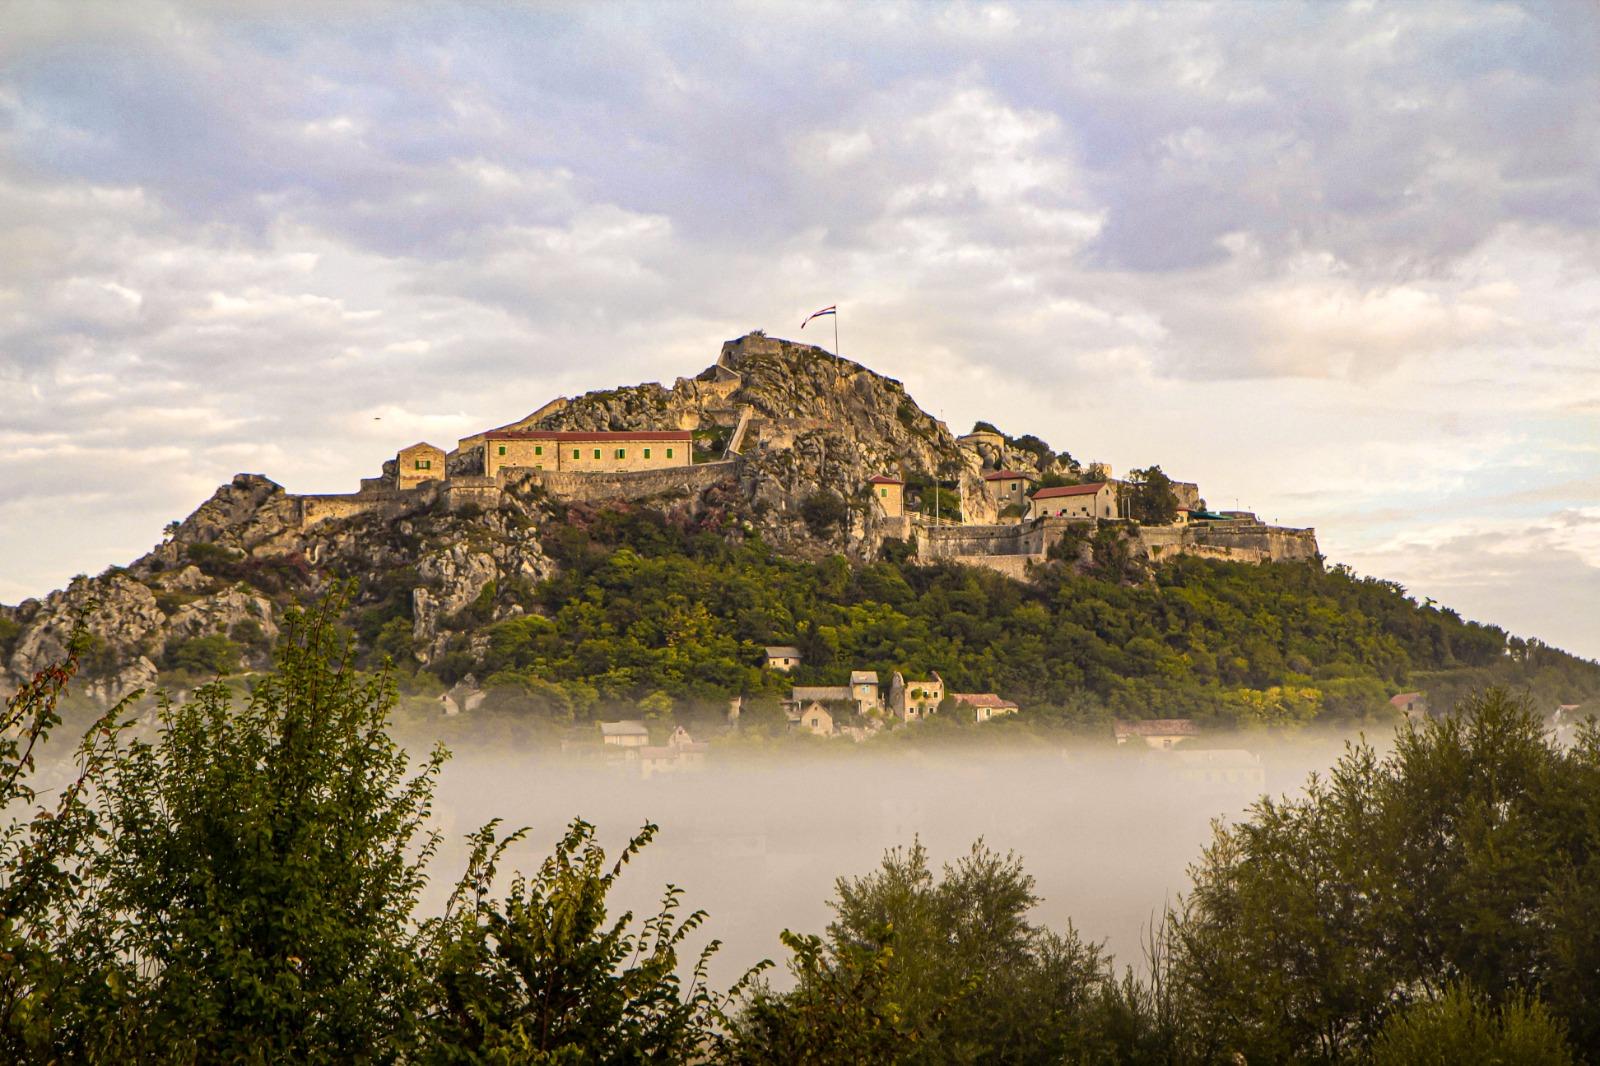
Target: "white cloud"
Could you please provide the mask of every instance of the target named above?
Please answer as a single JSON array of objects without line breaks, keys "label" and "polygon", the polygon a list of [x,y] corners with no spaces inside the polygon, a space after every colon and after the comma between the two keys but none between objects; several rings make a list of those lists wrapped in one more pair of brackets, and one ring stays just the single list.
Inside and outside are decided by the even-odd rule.
[{"label": "white cloud", "polygon": [[[130,556],[238,468],[259,469],[300,490],[348,489],[401,443],[453,437],[521,415],[554,394],[697,371],[724,339],[756,326],[787,334],[814,305],[839,302],[844,352],[896,376],[951,422],[984,417],[1123,468],[1153,462],[1285,521],[1315,522],[1333,554],[1476,598],[1472,567],[1521,587],[1534,574],[1592,582],[1600,400],[1600,77],[1590,48],[1600,21],[1589,9],[1419,3],[1368,12],[1330,5],[1106,5],[889,5],[825,9],[826,43],[809,6],[700,10],[349,6],[327,21],[296,7],[135,3],[64,17],[54,4],[16,4],[0,53],[0,379],[9,407],[0,442],[26,460],[0,466],[0,597],[14,599]],[[1600,634],[1539,611],[1533,596],[1504,606],[1522,629],[1555,632],[1600,655]],[[1486,501],[1484,479],[1513,484]],[[110,477],[133,461],[148,475]]]}]

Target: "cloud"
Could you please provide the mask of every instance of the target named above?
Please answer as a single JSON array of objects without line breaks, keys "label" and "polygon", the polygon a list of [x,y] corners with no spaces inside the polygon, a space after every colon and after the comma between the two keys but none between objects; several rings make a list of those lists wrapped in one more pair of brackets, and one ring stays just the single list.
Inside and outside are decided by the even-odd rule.
[{"label": "cloud", "polygon": [[[19,460],[0,467],[1,599],[42,592],[71,574],[125,559],[237,468],[257,468],[300,490],[348,489],[401,443],[453,437],[524,414],[554,394],[697,371],[724,339],[756,326],[785,334],[813,306],[837,301],[844,352],[896,376],[951,421],[986,417],[1121,467],[1155,462],[1287,521],[1316,522],[1328,547],[1426,578],[1428,555],[1474,561],[1489,549],[1463,529],[1431,548],[1407,539],[1484,507],[1483,480],[1514,482],[1487,513],[1506,553],[1587,579],[1588,549],[1540,522],[1595,506],[1600,300],[1600,15],[1584,5],[1061,5],[604,7],[352,4],[311,19],[307,5],[146,3],[86,8],[16,3],[0,46],[0,384],[9,402],[0,440]],[[73,528],[91,498],[101,529]]]}]

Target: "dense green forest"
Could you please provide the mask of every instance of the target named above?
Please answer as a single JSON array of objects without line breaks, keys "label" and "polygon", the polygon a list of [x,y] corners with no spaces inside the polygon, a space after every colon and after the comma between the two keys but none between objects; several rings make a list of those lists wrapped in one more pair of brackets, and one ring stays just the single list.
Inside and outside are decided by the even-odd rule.
[{"label": "dense green forest", "polygon": [[[890,542],[876,563],[854,568],[841,556],[813,563],[782,559],[757,539],[679,528],[651,509],[606,509],[568,515],[545,530],[545,544],[562,565],[558,577],[516,589],[486,589],[478,609],[509,595],[526,613],[463,636],[436,669],[445,684],[471,673],[490,690],[488,707],[562,721],[585,721],[626,704],[665,714],[723,707],[729,694],[776,697],[794,684],[839,684],[855,668],[922,676],[937,669],[953,691],[994,691],[1018,702],[1030,713],[996,728],[1027,730],[1125,717],[1189,716],[1219,724],[1346,722],[1389,713],[1387,698],[1404,687],[1425,687],[1440,706],[1484,684],[1504,684],[1549,707],[1600,696],[1600,666],[1411,599],[1397,585],[1309,562],[1254,566],[1181,557],[1153,568],[1130,555],[1125,533],[1113,526],[1064,548],[1027,583],[969,567],[918,564],[902,543]],[[374,664],[384,653],[409,660],[408,590],[399,578],[392,589],[372,589],[357,622]],[[760,669],[765,644],[797,644],[805,666],[787,677]]]},{"label": "dense green forest", "polygon": [[[1076,930],[1039,926],[1025,858],[983,846],[938,869],[920,844],[890,849],[877,869],[838,879],[826,929],[782,933],[792,982],[780,988],[760,966],[727,990],[707,986],[705,964],[718,947],[690,950],[716,918],[686,909],[683,891],[669,886],[657,914],[612,913],[607,896],[657,830],[646,824],[617,857],[604,854],[590,825],[577,821],[532,872],[502,868],[521,832],[493,822],[470,834],[465,870],[437,871],[429,812],[445,751],[414,764],[387,732],[397,693],[389,675],[358,672],[334,603],[306,615],[292,612],[276,666],[243,696],[217,682],[147,713],[119,703],[85,731],[68,777],[43,773],[61,728],[57,705],[76,673],[76,655],[38,675],[7,703],[0,740],[0,1059],[13,1062],[158,1063],[701,1063],[758,1064],[1353,1063],[1559,1064],[1600,1061],[1600,733],[1587,726],[1567,748],[1554,744],[1531,706],[1498,688],[1464,701],[1451,716],[1404,730],[1387,756],[1361,744],[1296,798],[1259,801],[1238,824],[1221,827],[1192,870],[1194,888],[1151,932],[1147,960],[1124,969]],[[441,873],[458,879],[442,911],[420,912],[422,884]]]}]

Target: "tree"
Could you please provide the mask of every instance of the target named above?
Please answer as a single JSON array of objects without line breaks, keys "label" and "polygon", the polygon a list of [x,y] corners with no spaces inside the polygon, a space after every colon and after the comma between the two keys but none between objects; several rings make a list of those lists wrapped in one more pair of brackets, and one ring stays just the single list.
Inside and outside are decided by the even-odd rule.
[{"label": "tree", "polygon": [[801,515],[811,533],[818,538],[827,537],[840,528],[848,518],[848,505],[838,494],[826,489],[822,489],[806,498],[801,505]]},{"label": "tree", "polygon": [[1516,994],[1497,1009],[1463,985],[1453,984],[1436,998],[1422,1001],[1391,1016],[1375,1039],[1371,1060],[1372,1066],[1498,1066],[1515,1063],[1519,1066],[1571,1066],[1575,1059],[1565,1038],[1561,1026],[1539,1002]]},{"label": "tree", "polygon": [[82,1025],[70,1057],[225,1061],[345,1062],[354,1048],[371,1061],[394,1060],[411,1044],[422,992],[414,946],[413,912],[434,841],[424,828],[443,751],[438,749],[413,775],[406,755],[385,732],[395,693],[387,676],[361,677],[350,668],[351,645],[332,624],[342,600],[335,598],[309,613],[290,612],[277,666],[238,707],[227,686],[207,684],[181,704],[162,703],[155,739],[130,743],[99,780],[106,841],[92,860],[80,948],[107,973],[105,984],[81,991]]},{"label": "tree", "polygon": [[634,932],[631,912],[611,920],[606,899],[623,869],[653,837],[657,827],[647,824],[608,869],[592,825],[575,820],[532,879],[517,875],[502,900],[490,897],[504,851],[525,835],[521,830],[498,840],[493,823],[472,836],[468,868],[442,917],[428,924],[426,957],[434,992],[427,1025],[424,1059],[439,1063],[492,1062],[692,1062],[716,1041],[728,998],[743,989],[743,981],[727,996],[714,994],[705,986],[705,967],[720,945],[714,940],[698,956],[685,987],[678,974],[683,941],[706,917],[700,910],[678,919],[682,891],[669,885],[659,911]]},{"label": "tree", "polygon": [[1144,524],[1163,525],[1172,523],[1177,517],[1178,501],[1170,479],[1157,464],[1147,468],[1131,470],[1129,474],[1130,496],[1130,517]]},{"label": "tree", "polygon": [[1365,743],[1351,747],[1326,780],[1313,779],[1299,799],[1259,801],[1245,822],[1221,829],[1194,872],[1195,889],[1174,929],[1175,965],[1198,1030],[1215,1034],[1221,1046],[1254,1060],[1353,1059],[1366,1052],[1393,1012],[1414,999],[1435,999],[1464,978],[1494,1003],[1524,994],[1544,998],[1585,1056],[1600,1050],[1594,1004],[1600,1001],[1600,973],[1593,923],[1577,916],[1593,914],[1600,830],[1570,812],[1600,810],[1600,746],[1591,733],[1571,751],[1554,747],[1530,706],[1498,689],[1459,705],[1455,716],[1401,731],[1392,754],[1381,758]]},{"label": "tree", "polygon": [[855,1061],[920,1063],[1097,1061],[1114,1058],[1142,1028],[1099,946],[1082,942],[1071,928],[1061,935],[1029,924],[1026,913],[1037,903],[1031,879],[1014,854],[997,854],[980,841],[936,879],[921,843],[887,852],[879,869],[864,877],[838,880],[827,939],[786,935],[798,987],[790,994],[757,996],[736,1027],[737,1061]]},{"label": "tree", "polygon": [[115,755],[127,708],[141,693],[133,693],[94,720],[75,751],[73,770],[45,805],[37,782],[38,768],[54,731],[61,725],[60,702],[76,672],[87,637],[81,625],[70,638],[65,658],[40,670],[8,699],[0,719],[0,809],[10,813],[0,825],[0,1058],[10,1062],[49,1061],[71,1026],[78,988],[102,981],[105,975],[77,947],[87,860],[91,857],[100,822],[91,798],[91,786]]}]

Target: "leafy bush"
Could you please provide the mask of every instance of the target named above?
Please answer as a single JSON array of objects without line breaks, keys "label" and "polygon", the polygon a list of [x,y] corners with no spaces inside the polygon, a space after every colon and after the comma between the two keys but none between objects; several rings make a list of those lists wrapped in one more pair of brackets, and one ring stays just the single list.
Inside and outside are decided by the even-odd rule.
[{"label": "leafy bush", "polygon": [[219,633],[198,637],[169,639],[164,650],[164,661],[169,668],[188,671],[196,675],[209,676],[227,675],[238,671],[242,649],[241,645]]},{"label": "leafy bush", "polygon": [[801,515],[811,533],[816,537],[823,538],[830,536],[840,529],[848,519],[849,509],[844,499],[830,490],[823,489],[805,498],[801,505]]},{"label": "leafy bush", "polygon": [[1437,998],[1425,1000],[1391,1016],[1377,1036],[1370,1059],[1372,1066],[1553,1066],[1571,1066],[1575,1059],[1560,1025],[1538,1001],[1516,994],[1497,1010],[1463,985],[1453,984]]}]

